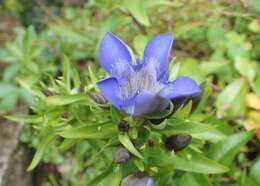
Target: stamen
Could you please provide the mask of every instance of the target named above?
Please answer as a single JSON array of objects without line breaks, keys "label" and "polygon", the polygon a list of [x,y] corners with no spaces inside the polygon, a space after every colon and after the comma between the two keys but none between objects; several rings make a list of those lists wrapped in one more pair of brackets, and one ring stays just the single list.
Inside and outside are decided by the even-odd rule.
[{"label": "stamen", "polygon": [[[125,69],[121,72],[127,73],[127,82],[120,87],[121,95],[121,99],[124,101],[138,94],[142,91],[148,91],[153,93],[157,93],[163,88],[163,84],[162,84],[158,81],[157,80],[157,76],[155,66],[154,66],[156,62],[155,59],[151,58],[150,61],[137,71],[135,71],[130,64],[126,72]],[[119,68],[117,69],[121,69],[123,68]]]}]

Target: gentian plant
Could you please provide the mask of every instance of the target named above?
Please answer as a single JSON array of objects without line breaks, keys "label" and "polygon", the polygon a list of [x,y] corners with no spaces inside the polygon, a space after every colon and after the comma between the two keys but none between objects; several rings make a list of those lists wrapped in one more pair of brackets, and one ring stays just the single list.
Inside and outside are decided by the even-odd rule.
[{"label": "gentian plant", "polygon": [[212,124],[212,115],[202,113],[209,93],[207,83],[200,86],[189,77],[180,76],[172,82],[168,81],[169,72],[168,67],[168,62],[173,42],[173,34],[164,34],[156,36],[149,42],[145,48],[142,60],[135,59],[132,52],[121,40],[111,33],[106,33],[100,44],[99,57],[101,65],[105,71],[109,73],[109,77],[101,81],[97,80],[100,74],[92,68],[88,67],[88,77],[81,81],[77,70],[71,67],[68,57],[64,57],[63,61],[64,67],[62,76],[48,84],[42,82],[43,92],[32,90],[37,105],[31,108],[33,114],[26,116],[6,116],[13,121],[28,123],[31,128],[40,140],[36,153],[28,169],[30,170],[36,167],[50,146],[56,146],[61,152],[68,151],[75,154],[77,164],[73,172],[77,178],[77,173],[84,173],[84,185],[119,186],[161,186],[174,185],[175,181],[182,175],[192,176],[194,174],[206,183],[210,179],[209,174],[218,174],[228,171],[228,168],[209,158],[207,154],[200,150],[208,139],[207,132],[215,129],[216,125]]}]

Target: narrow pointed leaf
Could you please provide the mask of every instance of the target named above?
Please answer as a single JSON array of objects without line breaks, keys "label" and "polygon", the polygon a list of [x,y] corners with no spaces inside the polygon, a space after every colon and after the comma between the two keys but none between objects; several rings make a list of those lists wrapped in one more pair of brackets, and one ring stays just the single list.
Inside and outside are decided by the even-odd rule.
[{"label": "narrow pointed leaf", "polygon": [[129,137],[128,135],[124,135],[120,134],[119,137],[119,141],[123,144],[125,148],[129,150],[131,153],[140,158],[143,159],[143,157],[137,150],[129,138]]},{"label": "narrow pointed leaf", "polygon": [[214,125],[204,124],[197,122],[188,122],[182,121],[184,122],[176,121],[176,122],[173,120],[168,120],[165,128],[160,131],[162,134],[169,135],[182,134],[180,133],[192,134],[204,132],[209,131],[214,129],[215,127]]},{"label": "narrow pointed leaf", "polygon": [[68,91],[70,91],[71,87],[70,74],[70,62],[68,57],[64,55],[63,58],[63,76],[64,82]]},{"label": "narrow pointed leaf", "polygon": [[113,172],[113,173],[110,178],[108,182],[107,186],[120,186],[120,184],[122,177],[122,172],[119,166],[118,168],[116,168]]},{"label": "narrow pointed leaf", "polygon": [[65,138],[76,138],[93,139],[101,139],[110,138],[114,136],[116,134],[117,130],[115,126],[116,125],[107,124],[105,125],[89,125],[78,127],[68,129],[64,131],[57,133],[60,135]]},{"label": "narrow pointed leaf", "polygon": [[49,104],[60,106],[71,104],[77,102],[88,102],[89,100],[88,96],[84,94],[73,94],[71,95],[63,95],[51,96],[46,98],[46,102]]},{"label": "narrow pointed leaf", "polygon": [[44,153],[47,146],[55,139],[56,135],[52,133],[43,138],[38,148],[37,149],[36,154],[35,154],[31,163],[27,169],[29,171],[33,169],[37,166],[41,159]]},{"label": "narrow pointed leaf", "polygon": [[236,154],[240,152],[241,147],[245,145],[252,137],[254,135],[254,131],[250,131],[246,132],[234,134],[223,140],[215,144],[212,144],[209,149],[208,153],[209,157],[222,163],[222,164],[229,165],[230,165]]},{"label": "narrow pointed leaf", "polygon": [[226,172],[229,170],[228,168],[214,161],[209,159],[194,151],[190,149],[178,155],[173,156],[172,161],[176,169],[185,171],[197,173],[212,174],[218,174]]},{"label": "narrow pointed leaf", "polygon": [[14,115],[12,116],[5,116],[5,118],[11,121],[17,122],[20,123],[39,123],[43,121],[43,118],[41,116],[37,115]]},{"label": "narrow pointed leaf", "polygon": [[142,1],[137,0],[133,0],[129,1],[130,0],[125,0],[125,4],[124,4],[125,6],[135,19],[140,23],[145,26],[149,26],[150,24],[146,10],[144,6],[144,2]]},{"label": "narrow pointed leaf", "polygon": [[110,165],[109,165],[107,169],[106,169],[97,176],[95,177],[91,180],[89,181],[87,185],[90,186],[95,186],[97,185],[105,179],[103,178],[105,178],[110,175],[113,170],[113,168],[112,164]]}]

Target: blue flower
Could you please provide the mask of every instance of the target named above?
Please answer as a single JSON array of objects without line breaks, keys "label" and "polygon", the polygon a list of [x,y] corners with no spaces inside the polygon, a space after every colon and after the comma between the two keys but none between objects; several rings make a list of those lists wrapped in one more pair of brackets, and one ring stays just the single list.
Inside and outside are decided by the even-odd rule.
[{"label": "blue flower", "polygon": [[108,32],[105,35],[101,42],[99,50],[99,55],[100,63],[104,70],[109,73],[110,77],[107,78],[98,82],[97,85],[103,96],[117,108],[135,117],[139,117],[165,110],[169,105],[170,102],[181,98],[190,97],[200,94],[201,90],[195,81],[188,77],[182,76],[171,82],[168,81],[168,60],[173,42],[173,34],[163,34],[155,36],[152,40],[149,41],[144,51],[142,63],[139,63],[139,60],[134,58],[132,52],[126,44],[113,34]]}]

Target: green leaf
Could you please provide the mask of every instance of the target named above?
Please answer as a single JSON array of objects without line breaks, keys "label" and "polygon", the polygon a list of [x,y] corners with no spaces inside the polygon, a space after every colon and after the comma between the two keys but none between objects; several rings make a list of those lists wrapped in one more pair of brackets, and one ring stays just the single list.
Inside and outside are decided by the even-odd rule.
[{"label": "green leaf", "polygon": [[174,2],[167,0],[150,0],[148,1],[144,1],[145,5],[145,7],[150,8],[157,6],[162,6],[175,7],[179,7],[183,5],[183,3],[182,2],[174,1]]},{"label": "green leaf", "polygon": [[180,108],[174,113],[174,117],[178,118],[182,118],[182,119],[186,118],[190,115],[192,107],[192,101],[190,101],[185,105],[184,105]]},{"label": "green leaf", "polygon": [[73,94],[69,95],[61,95],[46,97],[46,103],[54,105],[61,106],[71,104],[77,102],[88,102],[89,100],[88,96],[85,94]]},{"label": "green leaf", "polygon": [[[20,96],[23,102],[24,102],[30,106],[30,105],[34,105],[35,103],[34,96],[33,98],[32,94],[29,93],[31,92],[27,92],[29,91],[24,88],[22,86],[19,90]],[[31,90],[35,93],[37,91]]]},{"label": "green leaf", "polygon": [[21,63],[23,58],[23,54],[21,50],[15,45],[10,43],[7,43],[6,46],[7,49],[10,54],[10,56],[13,56],[12,61],[18,60],[16,61],[19,63]]},{"label": "green leaf", "polygon": [[51,31],[62,38],[65,38],[78,43],[91,44],[91,39],[89,37],[85,37],[82,33],[76,32],[78,31],[73,30],[73,27],[68,27],[67,25],[63,25],[59,24],[60,25],[54,24],[50,24],[52,25],[49,25]]},{"label": "green leaf", "polygon": [[98,90],[96,86],[97,81],[98,81],[94,71],[93,72],[93,67],[92,66],[88,66],[88,71],[91,82],[93,86],[96,90]]},{"label": "green leaf", "polygon": [[227,135],[223,134],[220,130],[216,129],[213,129],[213,130],[205,132],[198,133],[193,135],[193,137],[209,141],[209,142],[216,143],[222,140],[226,139]]},{"label": "green leaf", "polygon": [[11,116],[6,116],[4,117],[8,119],[8,120],[20,123],[26,123],[24,124],[31,123],[39,123],[43,122],[43,118],[41,116],[37,115],[12,115],[14,116],[9,115]]},{"label": "green leaf", "polygon": [[251,0],[250,3],[250,7],[257,12],[260,13],[260,1],[258,0]]},{"label": "green leaf", "polygon": [[10,83],[2,83],[4,82],[0,83],[0,91],[1,89],[0,94],[0,98],[3,98],[13,93],[14,92],[16,92],[18,88],[14,85]]},{"label": "green leaf", "polygon": [[205,73],[201,70],[199,65],[199,61],[198,61],[193,58],[189,58],[184,60],[180,64],[180,68],[178,74],[180,76],[188,76],[194,79],[197,83],[201,83],[201,82],[205,81],[206,77]]},{"label": "green leaf", "polygon": [[194,186],[212,186],[212,185],[209,181],[206,175],[198,174],[193,174],[188,172],[184,174],[181,178],[180,182],[180,186],[189,186],[187,185]]},{"label": "green leaf", "polygon": [[68,57],[64,55],[63,58],[63,79],[65,84],[68,91],[70,91],[71,87],[70,72],[70,67],[71,69],[70,64],[70,62]]},{"label": "green leaf", "polygon": [[172,165],[173,163],[176,169],[190,172],[208,174],[218,174],[226,172],[229,170],[228,168],[214,161],[209,159],[194,151],[190,149],[188,149],[178,154],[180,155],[175,155],[171,158],[172,160]]},{"label": "green leaf", "polygon": [[123,119],[122,114],[121,112],[120,114],[120,110],[119,110],[113,106],[112,107],[111,105],[110,110],[112,121],[116,123],[122,120]]},{"label": "green leaf", "polygon": [[259,186],[259,183],[256,183],[255,180],[254,180],[246,175],[242,178],[242,179],[241,183],[242,181],[241,186]]},{"label": "green leaf", "polygon": [[[104,144],[100,141],[93,139],[88,139],[88,142],[90,146],[98,152],[99,153],[95,155],[97,156],[101,156],[104,161],[105,164],[106,162],[106,164],[110,162],[111,162],[112,158],[110,153],[106,150],[106,146],[107,147],[110,145],[111,141],[106,142],[106,144]],[[118,139],[117,142],[118,144]]]},{"label": "green leaf", "polygon": [[43,137],[42,140],[39,145],[31,163],[27,169],[29,171],[33,169],[37,166],[41,159],[44,153],[47,146],[53,141],[54,141],[55,137],[56,137],[55,134],[51,133],[52,134],[48,134],[48,135]]},{"label": "green leaf", "polygon": [[148,40],[147,36],[139,34],[140,35],[137,35],[134,39],[133,43],[135,50],[140,58],[141,60],[142,58],[143,52],[147,42],[148,42]]},{"label": "green leaf", "polygon": [[13,64],[9,65],[9,66],[5,68],[3,76],[3,80],[5,81],[9,81],[13,79],[15,77],[16,77],[21,68],[19,64]]},{"label": "green leaf", "polygon": [[211,83],[210,83],[206,81],[199,86],[201,87],[203,92],[201,98],[197,107],[194,111],[193,114],[200,113],[201,113],[206,106],[207,104],[207,102],[212,92]]},{"label": "green leaf", "polygon": [[211,182],[210,182],[208,174],[202,174],[194,173],[192,174],[194,178],[195,178],[197,182],[201,184],[201,186],[212,186]]},{"label": "green leaf", "polygon": [[89,125],[78,127],[68,129],[64,131],[57,133],[60,135],[65,138],[75,138],[94,139],[104,139],[113,137],[116,134],[117,130],[115,125],[111,124],[107,124],[103,125]]},{"label": "green leaf", "polygon": [[105,185],[110,186],[120,186],[121,181],[122,177],[122,172],[120,168],[121,167],[118,167],[114,169],[113,173],[108,181],[109,182]]},{"label": "green leaf", "polygon": [[176,154],[170,153],[172,154],[166,153],[162,149],[152,148],[145,148],[145,152],[144,150],[145,156],[144,155],[146,163],[151,166],[155,166],[161,170],[162,171],[171,172],[169,171],[174,171],[175,169],[185,171],[196,173],[209,174],[217,174],[222,173],[228,171],[228,168],[214,161],[209,159],[195,151],[189,148],[186,149]]},{"label": "green leaf", "polygon": [[95,177],[89,181],[86,185],[91,186],[95,186],[97,185],[105,179],[103,178],[105,178],[110,175],[113,170],[113,164],[110,164],[105,170]]},{"label": "green leaf", "polygon": [[171,65],[169,69],[170,69],[169,76],[169,80],[172,81],[176,79],[178,75],[180,68],[180,63],[170,63],[170,65]]},{"label": "green leaf", "polygon": [[258,69],[257,64],[252,61],[249,60],[245,58],[242,58],[238,57],[235,61],[235,67],[238,72],[243,76],[248,78],[249,81],[253,81],[256,75],[256,70]]},{"label": "green leaf", "polygon": [[74,87],[78,89],[80,88],[81,84],[81,82],[79,74],[76,68],[74,66],[73,68],[73,77]]},{"label": "green leaf", "polygon": [[137,150],[129,138],[129,136],[125,134],[121,134],[117,137],[119,137],[119,141],[123,144],[125,148],[129,150],[129,152],[130,152],[136,156],[142,159],[143,159],[143,157]]},{"label": "green leaf", "polygon": [[74,145],[78,142],[80,141],[77,139],[76,139],[67,138],[63,140],[61,144],[60,144],[58,148],[59,148],[60,151],[65,151],[72,147]]},{"label": "green leaf", "polygon": [[196,21],[198,22],[193,21],[195,22],[191,22],[188,24],[186,24],[182,22],[181,23],[177,23],[174,29],[174,34],[176,38],[180,38],[181,37],[188,32],[189,32],[201,26],[202,25],[204,24],[201,22]]},{"label": "green leaf", "polygon": [[209,43],[211,47],[211,48],[215,49],[216,48],[221,47],[226,40],[225,37],[225,32],[224,27],[222,21],[218,22],[217,24],[213,24],[208,30],[208,31],[207,35]]},{"label": "green leaf", "polygon": [[[17,88],[15,91],[11,92],[7,95],[4,96],[6,97],[1,98],[0,96],[0,110],[8,110],[14,108],[16,106],[18,99],[18,95],[19,97],[17,90]],[[3,90],[1,89],[0,89],[1,91],[0,92]]]},{"label": "green leaf", "polygon": [[232,118],[244,113],[246,108],[246,96],[248,92],[248,87],[247,82],[242,79],[238,79],[240,80],[236,80],[232,83],[224,88],[224,89],[219,95],[217,98],[216,102],[216,106],[218,110],[218,115],[227,117]]},{"label": "green leaf", "polygon": [[253,32],[260,33],[260,24],[259,20],[255,19],[253,20],[252,20],[248,26],[249,30]]},{"label": "green leaf", "polygon": [[124,3],[125,8],[127,9],[138,22],[145,26],[150,26],[150,24],[148,16],[144,5],[144,1],[137,0],[133,0],[129,1],[130,0],[125,0]]},{"label": "green leaf", "polygon": [[251,168],[250,173],[250,177],[252,177],[259,185],[260,183],[260,160],[259,158]]},{"label": "green leaf", "polygon": [[144,172],[145,169],[143,160],[141,159],[137,159],[133,161],[135,165],[138,169],[139,171]]},{"label": "green leaf", "polygon": [[197,122],[192,122],[176,120],[170,119],[172,120],[168,120],[165,128],[159,131],[163,134],[167,135],[184,134],[182,133],[189,134],[200,133],[202,132],[209,131],[215,128],[215,126],[213,125],[204,124]]},{"label": "green leaf", "polygon": [[247,131],[249,132],[245,132],[234,134],[223,140],[215,144],[212,144],[209,149],[208,154],[209,157],[225,165],[230,165],[232,162],[234,158],[239,152],[242,146],[243,146],[251,139],[254,134],[254,131]]},{"label": "green leaf", "polygon": [[204,62],[200,64],[200,68],[202,72],[206,75],[213,74],[211,73],[215,74],[219,72],[220,72],[226,68],[230,65],[227,61],[212,61],[208,62]]}]

